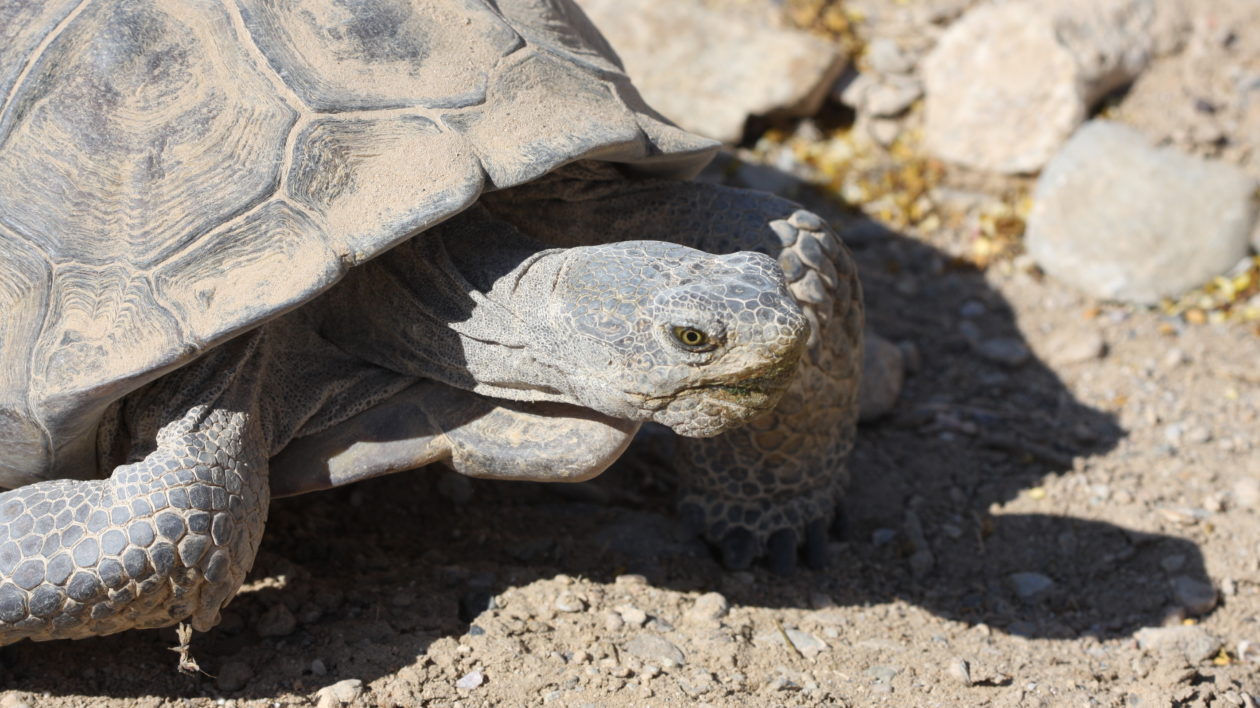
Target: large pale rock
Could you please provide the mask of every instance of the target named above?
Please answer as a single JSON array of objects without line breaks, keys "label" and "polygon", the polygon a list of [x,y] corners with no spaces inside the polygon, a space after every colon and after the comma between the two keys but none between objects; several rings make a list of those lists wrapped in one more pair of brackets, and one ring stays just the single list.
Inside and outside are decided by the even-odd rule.
[{"label": "large pale rock", "polygon": [[687,130],[728,142],[739,141],[749,116],[780,115],[808,115],[816,111],[845,64],[842,53],[837,46],[801,31],[771,26],[757,15],[710,9],[693,0],[577,0],[579,4],[600,29],[621,58],[628,73],[650,105]]},{"label": "large pale rock", "polygon": [[1151,0],[1019,0],[979,5],[950,27],[920,65],[926,92],[924,139],[927,151],[946,160],[977,169],[1007,173],[1032,173],[1040,169],[1085,118],[1090,106],[1108,92],[1132,80],[1148,63],[1153,41],[1149,29],[1155,15]]},{"label": "large pale rock", "polygon": [[1025,242],[1030,256],[1048,273],[1098,298],[1150,304],[1193,288],[1230,269],[1247,254],[1248,240],[1256,215],[1255,181],[1235,167],[1188,156],[1169,148],[1155,148],[1133,128],[1100,119],[1083,126],[1043,172],[1037,184]]}]

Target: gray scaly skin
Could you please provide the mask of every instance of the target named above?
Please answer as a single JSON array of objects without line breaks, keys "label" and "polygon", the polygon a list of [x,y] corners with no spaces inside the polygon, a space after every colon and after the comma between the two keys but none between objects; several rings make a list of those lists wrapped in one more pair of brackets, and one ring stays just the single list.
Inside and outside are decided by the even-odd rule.
[{"label": "gray scaly skin", "polygon": [[[499,401],[492,411],[520,420],[526,417],[546,436],[571,431],[575,420],[597,432],[607,454],[572,468],[570,478],[590,476],[612,461],[641,421],[656,420],[686,435],[715,435],[768,411],[787,387],[812,330],[771,259],[755,252],[716,256],[668,243],[646,241],[548,249],[477,207],[352,272],[343,283],[301,309],[272,321],[121,400],[97,444],[103,470],[120,461],[107,480],[38,482],[0,496],[0,643],[90,636],[189,620],[198,631],[211,628],[251,567],[263,530],[270,493],[268,460],[297,439],[285,470],[330,463],[321,444],[341,442],[365,417],[408,404],[417,412],[386,430],[383,418],[371,418],[376,439],[392,434],[403,453],[369,454],[335,484],[451,458],[462,472],[484,476],[539,478],[538,467],[517,475],[532,448],[477,444],[501,432],[480,415],[452,421],[454,401]],[[290,474],[282,493],[306,491],[332,476]],[[565,442],[571,449],[595,442],[579,437]],[[562,449],[562,455],[582,460],[580,450]]]},{"label": "gray scaly skin", "polygon": [[[174,376],[135,394],[134,403],[171,414],[159,429],[137,430],[139,445],[135,455],[105,480],[55,480],[26,486],[0,495],[0,642],[87,637],[136,628],[162,627],[187,618],[200,631],[216,625],[220,609],[235,593],[250,568],[260,542],[269,500],[266,475],[266,449],[257,414],[262,334],[253,334],[213,351]],[[165,416],[143,416],[133,421],[141,425]]]},{"label": "gray scaly skin", "polygon": [[810,567],[820,567],[825,561],[827,534],[849,481],[845,462],[854,443],[864,321],[861,289],[850,253],[823,219],[778,196],[704,184],[657,180],[626,181],[614,167],[587,163],[569,166],[538,182],[485,198],[491,209],[541,240],[557,245],[598,242],[627,236],[666,240],[713,253],[755,251],[773,256],[784,271],[791,292],[812,326],[806,354],[792,383],[774,411],[715,438],[680,440],[676,465],[681,474],[680,507],[685,519],[720,549],[726,566],[742,569],[764,553],[775,571],[785,575],[795,567],[799,542]]}]

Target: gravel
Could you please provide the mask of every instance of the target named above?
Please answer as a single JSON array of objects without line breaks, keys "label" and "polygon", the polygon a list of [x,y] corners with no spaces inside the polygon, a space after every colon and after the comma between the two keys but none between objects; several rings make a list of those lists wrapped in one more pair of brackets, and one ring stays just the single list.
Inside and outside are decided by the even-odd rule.
[{"label": "gravel", "polygon": [[656,663],[666,667],[679,666],[685,663],[685,656],[679,648],[666,639],[658,635],[649,633],[640,633],[624,645],[625,651],[645,661]]}]

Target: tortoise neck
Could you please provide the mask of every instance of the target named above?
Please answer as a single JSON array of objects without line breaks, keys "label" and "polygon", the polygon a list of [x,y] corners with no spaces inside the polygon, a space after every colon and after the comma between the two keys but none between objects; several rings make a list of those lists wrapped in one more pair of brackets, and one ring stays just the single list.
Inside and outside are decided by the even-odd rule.
[{"label": "tortoise neck", "polygon": [[556,335],[545,312],[567,252],[547,248],[476,206],[448,222],[419,235],[353,271],[318,302],[321,335],[362,360],[409,377],[435,380],[462,389],[509,400],[579,403],[567,388],[565,372],[555,370],[540,353],[553,344]]}]

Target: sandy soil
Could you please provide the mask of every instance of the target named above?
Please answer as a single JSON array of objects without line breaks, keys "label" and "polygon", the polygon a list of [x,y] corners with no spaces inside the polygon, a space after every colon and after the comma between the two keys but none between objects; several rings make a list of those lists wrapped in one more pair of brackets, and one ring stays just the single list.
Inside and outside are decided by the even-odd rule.
[{"label": "sandy soil", "polygon": [[[0,650],[0,708],[94,706],[512,705],[1256,706],[1260,679],[1260,643],[1260,456],[1255,440],[1260,406],[1260,338],[1253,324],[1192,325],[1168,315],[1089,301],[1008,257],[979,270],[947,250],[967,240],[967,220],[943,221],[939,233],[893,232],[839,212],[822,193],[793,188],[793,195],[843,223],[860,264],[873,328],[908,351],[911,372],[894,413],[860,431],[845,538],[831,544],[829,569],[780,579],[759,566],[748,572],[725,572],[703,543],[688,537],[671,517],[670,476],[657,440],[648,439],[605,477],[572,487],[470,482],[433,469],[277,503],[251,580],[216,630],[193,638],[191,652],[206,674],[179,674],[175,630],[139,632],[85,641],[14,645]],[[1120,113],[1135,124],[1180,129],[1152,95],[1191,95],[1201,72],[1179,69],[1182,53],[1160,58]],[[1006,362],[980,356],[972,341],[1004,341]],[[1222,147],[1216,154],[1253,168],[1252,153]],[[1185,132],[1187,140],[1243,128],[1217,120],[1206,133]],[[1244,8],[1254,0],[1220,1],[1213,6]],[[1210,73],[1213,63],[1195,54],[1192,65]]]}]

